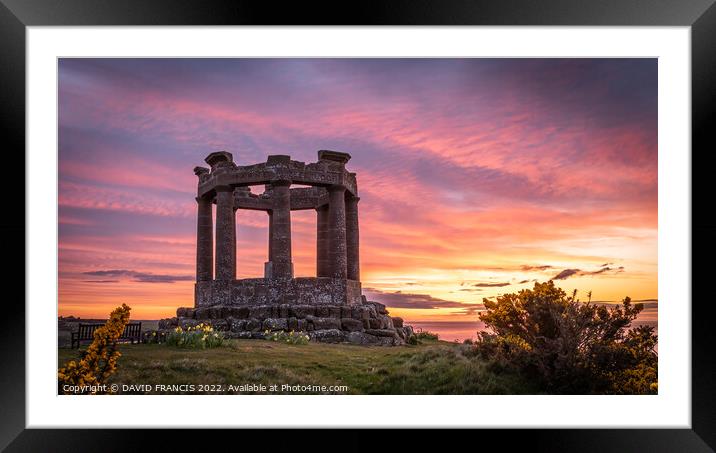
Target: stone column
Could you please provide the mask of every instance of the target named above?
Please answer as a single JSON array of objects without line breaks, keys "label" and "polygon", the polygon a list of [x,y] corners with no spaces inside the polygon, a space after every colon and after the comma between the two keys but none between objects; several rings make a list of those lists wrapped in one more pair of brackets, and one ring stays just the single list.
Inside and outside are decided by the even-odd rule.
[{"label": "stone column", "polygon": [[271,262],[271,277],[276,278],[293,278],[293,267],[291,253],[291,227],[290,204],[290,189],[291,181],[282,180],[272,182],[273,203],[272,218],[272,229],[271,233],[272,239],[271,251],[272,255]]},{"label": "stone column", "polygon": [[347,272],[347,279],[360,281],[359,250],[359,233],[358,210],[358,204],[359,198],[347,192],[346,193],[346,238]]},{"label": "stone column", "polygon": [[196,200],[198,205],[197,228],[197,244],[196,267],[196,281],[211,281],[213,278],[213,230],[212,207],[212,199],[205,197],[198,197]]},{"label": "stone column", "polygon": [[269,223],[269,229],[268,240],[269,244],[268,255],[268,260],[269,262],[273,260],[273,213],[272,211],[268,211]]},{"label": "stone column", "polygon": [[329,221],[329,205],[325,205],[317,208],[317,254],[316,252],[317,264],[316,269],[317,277],[330,277],[328,252],[329,248],[329,237],[328,233]]},{"label": "stone column", "polygon": [[216,280],[234,280],[236,277],[236,237],[235,214],[233,207],[233,188],[228,186],[216,186],[217,198],[216,227]]},{"label": "stone column", "polygon": [[267,211],[269,227],[268,238],[268,259],[264,266],[264,278],[271,278],[273,274],[272,269],[274,256],[273,251],[273,243],[274,239],[273,228],[273,213],[271,210]]},{"label": "stone column", "polygon": [[329,236],[329,273],[331,277],[344,279],[347,278],[346,245],[345,187],[341,186],[331,186],[328,188],[329,194],[329,226],[328,230]]}]

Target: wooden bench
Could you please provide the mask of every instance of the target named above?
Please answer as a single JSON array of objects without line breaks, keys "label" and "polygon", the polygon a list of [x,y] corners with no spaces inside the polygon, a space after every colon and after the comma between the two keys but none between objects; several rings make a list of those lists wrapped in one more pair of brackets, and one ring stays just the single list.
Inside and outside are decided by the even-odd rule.
[{"label": "wooden bench", "polygon": [[[101,323],[79,323],[77,331],[71,333],[71,348],[75,347],[79,348],[81,341],[91,341],[95,338],[93,336],[96,329],[105,325]],[[136,340],[138,344],[141,340],[141,322],[131,322],[126,325],[124,330],[117,341],[128,341],[133,344]]]}]

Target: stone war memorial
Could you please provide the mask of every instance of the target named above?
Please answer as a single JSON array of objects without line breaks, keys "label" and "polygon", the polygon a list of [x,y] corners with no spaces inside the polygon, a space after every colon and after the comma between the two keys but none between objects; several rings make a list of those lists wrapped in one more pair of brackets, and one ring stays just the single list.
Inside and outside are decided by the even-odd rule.
[{"label": "stone war memorial", "polygon": [[[209,323],[230,338],[263,338],[266,331],[289,330],[307,332],[312,341],[383,345],[401,345],[414,333],[399,317],[389,317],[385,305],[367,300],[362,294],[360,279],[358,193],[356,174],[348,171],[345,166],[352,156],[342,152],[321,150],[315,163],[298,162],[285,155],[270,155],[264,163],[242,166],[234,164],[232,154],[222,151],[210,153],[205,160],[210,167],[194,167],[198,179],[196,279],[193,308],[178,308],[176,317],[160,320],[160,330]],[[269,237],[263,278],[236,279],[236,238],[236,212],[239,208],[266,212]],[[291,210],[316,210],[316,277],[294,277],[292,257]],[[264,185],[264,192],[258,195],[251,192],[250,186]]]}]

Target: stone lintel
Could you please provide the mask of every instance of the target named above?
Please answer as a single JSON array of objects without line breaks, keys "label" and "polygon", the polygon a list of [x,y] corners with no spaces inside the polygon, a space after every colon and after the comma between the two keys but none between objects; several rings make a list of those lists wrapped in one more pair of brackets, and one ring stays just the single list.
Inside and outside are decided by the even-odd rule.
[{"label": "stone lintel", "polygon": [[230,168],[226,167],[216,168],[217,172],[212,172],[211,176],[199,181],[197,196],[204,196],[215,191],[215,187],[221,185],[229,185],[235,187],[241,187],[271,184],[273,180],[281,179],[290,180],[294,184],[307,185],[317,187],[327,187],[331,185],[343,185],[352,195],[357,195],[357,186],[355,176],[350,175],[345,169],[338,171],[307,166],[305,170],[283,167],[269,168],[265,166],[256,168],[251,171],[246,171],[241,167]]},{"label": "stone lintel", "polygon": [[[325,188],[317,187],[302,188],[290,188],[290,206],[292,211],[303,210],[316,209],[328,203],[328,193]],[[234,209],[241,209],[267,211],[273,210],[274,197],[273,190],[268,190],[259,195],[250,193],[249,188],[236,188],[234,195]]]},{"label": "stone lintel", "polygon": [[[271,180],[271,184],[272,188],[279,187],[284,187],[288,186],[289,188],[292,183],[291,179],[286,177],[278,177],[276,178]],[[272,191],[275,192],[275,189]]]}]

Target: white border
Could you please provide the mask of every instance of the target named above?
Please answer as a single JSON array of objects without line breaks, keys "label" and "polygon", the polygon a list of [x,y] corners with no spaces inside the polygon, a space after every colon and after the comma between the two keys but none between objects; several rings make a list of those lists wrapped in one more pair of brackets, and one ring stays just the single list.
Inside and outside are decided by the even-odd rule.
[{"label": "white border", "polygon": [[[392,27],[326,28],[300,27],[27,27],[27,228],[27,427],[185,427],[348,426],[405,427],[413,426],[544,427],[691,427],[690,408],[691,333],[690,184],[690,28],[586,27]],[[659,257],[659,294],[660,374],[658,396],[278,396],[119,396],[69,397],[56,395],[57,199],[57,58],[63,56],[247,56],[410,56],[649,57],[659,57]],[[201,416],[186,416],[193,408],[202,407]]]}]

